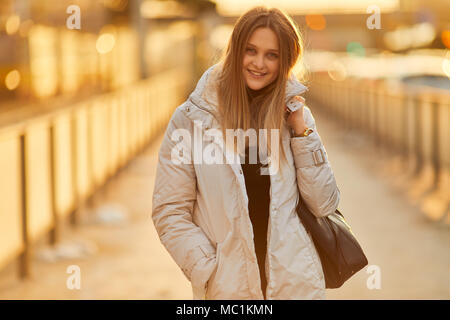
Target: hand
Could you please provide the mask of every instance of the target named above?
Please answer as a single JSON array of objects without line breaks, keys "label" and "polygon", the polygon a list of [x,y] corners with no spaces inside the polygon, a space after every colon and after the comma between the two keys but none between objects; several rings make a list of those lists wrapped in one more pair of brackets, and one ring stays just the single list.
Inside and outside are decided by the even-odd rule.
[{"label": "hand", "polygon": [[303,104],[299,109],[294,112],[291,113],[287,107],[285,107],[285,110],[288,114],[287,118],[287,122],[290,127],[294,132],[296,135],[300,134],[305,131],[307,127],[305,123],[303,113],[305,100],[302,96],[298,96],[293,97]]}]

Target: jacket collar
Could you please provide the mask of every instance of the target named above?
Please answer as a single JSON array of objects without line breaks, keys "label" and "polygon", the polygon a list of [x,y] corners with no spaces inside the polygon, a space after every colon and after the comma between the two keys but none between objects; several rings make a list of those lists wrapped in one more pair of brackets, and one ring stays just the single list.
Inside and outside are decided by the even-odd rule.
[{"label": "jacket collar", "polygon": [[[221,69],[222,69],[222,63],[217,63],[209,68],[202,76],[198,82],[196,87],[189,97],[192,103],[203,110],[208,112],[217,120],[219,119],[218,114],[218,110],[217,83],[217,79]],[[295,75],[291,73],[286,85],[286,103],[294,96],[304,93],[308,88],[299,82]]]},{"label": "jacket collar", "polygon": [[[218,100],[216,92],[217,75],[221,68],[221,64],[216,64],[211,67],[203,74],[196,87],[189,97],[189,99],[194,106],[196,110],[185,109],[186,115],[193,121],[198,120],[203,129],[207,130],[213,128],[219,128],[220,125],[218,119]],[[286,85],[286,102],[290,100],[293,96],[298,95],[307,90],[307,87],[301,84],[292,73]],[[246,188],[241,173],[241,164],[234,162],[230,166],[239,183],[246,204],[248,204],[248,198],[246,194]],[[290,134],[288,130],[284,129],[282,133],[282,140],[286,142],[285,148],[289,148],[289,142]],[[219,143],[219,147],[222,153],[224,152],[224,140]],[[271,181],[275,178],[271,175]]]}]

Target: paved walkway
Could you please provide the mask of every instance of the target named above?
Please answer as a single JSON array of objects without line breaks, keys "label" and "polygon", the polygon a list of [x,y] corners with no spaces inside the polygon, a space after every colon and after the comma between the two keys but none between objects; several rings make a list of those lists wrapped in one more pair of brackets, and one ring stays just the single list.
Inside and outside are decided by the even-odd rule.
[{"label": "paved walkway", "polygon": [[[162,137],[151,145],[97,195],[93,206],[83,213],[78,229],[65,228],[61,242],[63,246],[58,256],[46,249],[45,243],[36,244],[31,279],[26,281],[18,281],[15,262],[0,272],[0,299],[191,299],[191,288],[189,283],[160,243],[150,218],[151,202],[158,150]],[[450,299],[450,230],[428,222],[416,207],[409,203],[404,192],[394,186],[394,172],[388,159],[368,148],[362,139],[343,133],[337,126],[311,107],[317,123],[318,129],[327,150],[342,196],[340,207],[353,229],[368,257],[370,265],[378,265],[381,277],[381,288],[369,290],[366,283],[371,275],[362,270],[341,288],[327,291],[328,299]],[[66,272],[69,265],[80,266],[81,290],[69,290],[66,284],[71,275]]]}]

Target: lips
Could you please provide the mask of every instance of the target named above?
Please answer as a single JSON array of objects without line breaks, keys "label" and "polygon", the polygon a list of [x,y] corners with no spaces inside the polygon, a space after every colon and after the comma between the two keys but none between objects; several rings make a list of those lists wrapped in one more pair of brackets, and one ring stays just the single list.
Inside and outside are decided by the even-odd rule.
[{"label": "lips", "polygon": [[255,77],[256,78],[260,78],[264,77],[267,73],[268,72],[264,73],[263,73],[255,71],[248,69],[247,70],[251,76]]}]

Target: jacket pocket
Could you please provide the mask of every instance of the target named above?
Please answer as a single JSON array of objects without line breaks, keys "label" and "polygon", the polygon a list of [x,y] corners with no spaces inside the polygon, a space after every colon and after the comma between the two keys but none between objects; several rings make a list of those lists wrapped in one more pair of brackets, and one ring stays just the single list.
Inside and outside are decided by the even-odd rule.
[{"label": "jacket pocket", "polygon": [[214,281],[217,274],[218,269],[221,262],[221,249],[222,243],[217,243],[216,248],[216,256],[215,267],[207,282],[205,286],[205,300],[209,300],[213,299],[209,295],[211,291],[211,287],[214,285]]},{"label": "jacket pocket", "polygon": [[217,255],[208,255],[204,254],[206,255],[198,260],[194,266],[191,273],[191,281],[193,293],[194,300],[199,300],[205,299],[207,284],[210,278],[216,267],[217,263]]}]

